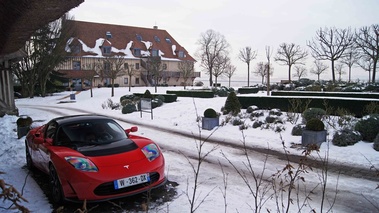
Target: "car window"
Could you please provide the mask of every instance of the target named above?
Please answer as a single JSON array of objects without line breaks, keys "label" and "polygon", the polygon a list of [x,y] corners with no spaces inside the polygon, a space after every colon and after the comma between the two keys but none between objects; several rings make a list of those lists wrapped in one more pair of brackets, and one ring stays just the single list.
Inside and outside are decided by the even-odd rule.
[{"label": "car window", "polygon": [[102,119],[104,120],[79,121],[81,122],[71,123],[63,126],[59,131],[58,140],[61,141],[69,141],[77,143],[85,143],[104,144],[109,143],[127,138],[127,136],[122,127],[112,120],[108,120]]},{"label": "car window", "polygon": [[50,139],[54,138],[56,131],[57,124],[54,122],[50,122],[52,123],[49,123],[46,129],[46,138],[52,138]]}]

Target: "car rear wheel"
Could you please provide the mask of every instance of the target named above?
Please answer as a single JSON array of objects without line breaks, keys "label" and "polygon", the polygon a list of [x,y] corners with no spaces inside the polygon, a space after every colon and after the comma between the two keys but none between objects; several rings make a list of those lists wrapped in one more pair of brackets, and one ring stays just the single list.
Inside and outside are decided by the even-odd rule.
[{"label": "car rear wheel", "polygon": [[53,165],[50,165],[49,172],[50,183],[51,195],[52,199],[54,203],[59,204],[63,203],[64,199],[63,198],[63,192],[61,184],[57,173]]},{"label": "car rear wheel", "polygon": [[26,165],[29,170],[33,170],[34,168],[33,163],[29,150],[27,143],[25,143],[26,160]]}]

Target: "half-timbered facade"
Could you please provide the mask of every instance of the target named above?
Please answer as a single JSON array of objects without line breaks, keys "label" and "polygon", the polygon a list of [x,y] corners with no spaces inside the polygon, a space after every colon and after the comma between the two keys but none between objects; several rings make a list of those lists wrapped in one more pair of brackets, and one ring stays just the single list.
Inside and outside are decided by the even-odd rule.
[{"label": "half-timbered facade", "polygon": [[[67,42],[66,50],[70,55],[65,62],[56,69],[65,75],[68,79],[80,79],[81,83],[87,82],[95,86],[102,86],[111,84],[112,77],[109,73],[117,66],[106,61],[117,60],[121,63],[116,69],[117,76],[114,77],[114,84],[121,86],[142,86],[165,85],[171,86],[178,85],[192,85],[195,78],[200,76],[200,72],[193,72],[186,82],[184,77],[178,65],[182,61],[187,61],[195,63],[194,59],[166,30],[162,30],[155,26],[152,28],[146,28],[116,25],[78,21],[74,21],[76,36]],[[151,69],[150,63],[153,58],[159,60],[159,72],[153,72]],[[155,76],[158,73],[159,77]]]}]

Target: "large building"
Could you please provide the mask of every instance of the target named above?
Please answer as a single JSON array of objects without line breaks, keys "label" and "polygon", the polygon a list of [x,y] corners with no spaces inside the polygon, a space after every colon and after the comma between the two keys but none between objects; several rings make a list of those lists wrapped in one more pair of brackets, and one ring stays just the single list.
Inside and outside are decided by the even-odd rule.
[{"label": "large building", "polygon": [[[67,43],[66,50],[70,53],[67,61],[58,67],[58,71],[65,74],[68,79],[80,79],[80,83],[87,82],[95,86],[102,86],[111,84],[112,77],[109,73],[116,69],[117,77],[115,76],[114,84],[121,86],[143,86],[166,85],[171,86],[188,85],[192,85],[195,78],[200,76],[200,72],[192,72],[188,79],[184,78],[183,73],[179,68],[179,64],[185,62],[194,64],[196,62],[193,57],[189,55],[185,48],[178,43],[166,30],[162,30],[155,26],[151,28],[146,28],[116,25],[78,21],[73,21],[75,29],[75,37],[70,39]],[[151,67],[153,61],[159,63],[158,72],[154,72]],[[117,61],[122,61],[122,66],[115,68],[116,65],[110,64],[110,60]],[[134,71],[133,75],[127,75],[132,68]],[[159,72],[159,77],[155,75]]]}]

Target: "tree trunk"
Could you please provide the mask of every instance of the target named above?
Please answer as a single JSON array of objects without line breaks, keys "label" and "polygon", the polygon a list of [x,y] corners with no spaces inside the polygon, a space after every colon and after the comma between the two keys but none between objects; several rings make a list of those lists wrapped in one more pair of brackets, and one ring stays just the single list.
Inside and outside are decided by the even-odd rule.
[{"label": "tree trunk", "polygon": [[291,65],[289,65],[289,69],[288,73],[289,73],[288,79],[291,84]]},{"label": "tree trunk", "polygon": [[331,60],[332,75],[332,80],[334,84],[335,82],[335,73],[334,64],[334,60]]},{"label": "tree trunk", "polygon": [[376,70],[377,60],[373,60],[373,69],[372,78],[372,82],[375,83],[376,82],[375,78],[376,80]]},{"label": "tree trunk", "polygon": [[[248,66],[248,83],[247,84],[248,87],[249,87],[249,80],[250,80],[250,63],[247,63]],[[230,87],[230,83],[229,83],[229,87]],[[229,81],[230,82],[230,81]]]},{"label": "tree trunk", "polygon": [[112,86],[111,91],[111,97],[114,97],[114,79],[112,78],[111,82]]}]

